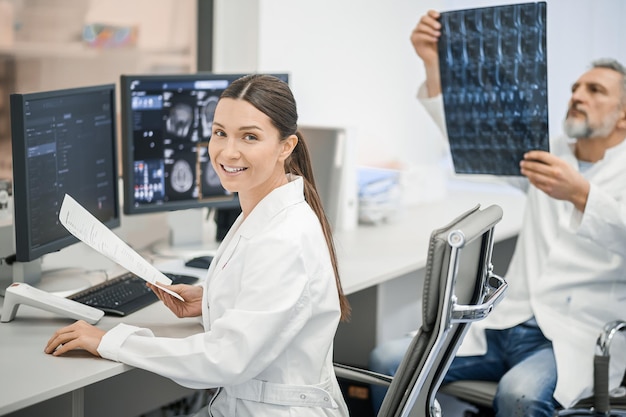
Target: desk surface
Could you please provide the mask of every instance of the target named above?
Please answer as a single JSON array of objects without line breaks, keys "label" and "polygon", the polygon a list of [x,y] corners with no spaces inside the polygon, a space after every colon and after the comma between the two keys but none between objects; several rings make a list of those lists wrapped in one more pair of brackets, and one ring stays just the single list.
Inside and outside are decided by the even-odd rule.
[{"label": "desk surface", "polygon": [[361,226],[354,230],[336,233],[335,237],[342,281],[344,291],[348,294],[376,285],[388,280],[422,268],[426,265],[429,237],[432,230],[444,226],[461,214],[479,204],[483,209],[495,203],[504,209],[501,222],[496,225],[494,232],[494,241],[500,241],[517,235],[522,220],[525,198],[523,193],[507,185],[479,182],[454,181],[449,184],[447,196],[442,200],[409,208],[400,212],[395,220],[378,226]]},{"label": "desk surface", "polygon": [[[353,230],[339,232],[335,234],[344,290],[350,294],[424,267],[426,262],[428,239],[432,230],[445,225],[461,213],[479,204],[483,207],[493,204],[499,204],[504,210],[503,220],[496,226],[495,235],[496,242],[516,235],[522,218],[524,195],[508,187],[482,183],[451,183],[445,200],[405,209],[391,222],[377,226],[360,226]],[[27,306],[21,306],[14,321],[0,324],[0,416],[128,371],[131,366],[96,358],[80,351],[59,358],[43,353],[43,347],[56,329],[73,322],[57,315]],[[159,302],[122,319],[105,316],[97,326],[107,330],[121,321],[131,324],[151,328],[157,336],[183,337],[202,330],[198,319],[178,319]],[[175,272],[193,273],[203,275],[203,271],[182,267],[182,261],[172,260],[158,265],[160,269]]]},{"label": "desk surface", "polygon": [[[76,351],[62,357],[54,357],[43,352],[46,342],[58,328],[71,324],[73,320],[61,318],[60,316],[27,306],[20,306],[15,321],[0,324],[0,415],[11,412],[128,371],[132,367],[119,363],[95,358],[88,353]],[[159,336],[182,337],[201,331],[202,327],[197,319],[178,319],[160,303],[156,303],[135,313],[124,322],[150,328]],[[122,320],[106,316],[98,324],[98,328],[109,329]]]}]

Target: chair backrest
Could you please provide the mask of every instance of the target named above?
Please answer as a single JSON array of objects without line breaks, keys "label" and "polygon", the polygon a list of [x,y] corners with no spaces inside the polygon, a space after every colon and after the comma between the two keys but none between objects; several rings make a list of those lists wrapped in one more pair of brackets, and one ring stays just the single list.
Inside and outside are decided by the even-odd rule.
[{"label": "chair backrest", "polygon": [[435,399],[435,395],[464,336],[469,323],[486,317],[506,291],[507,284],[493,273],[491,261],[494,227],[502,219],[502,208],[494,205],[482,210],[477,206],[461,215],[445,227],[433,231],[430,238],[423,292],[423,323],[411,343],[390,385],[378,415],[386,417],[409,416],[412,409],[418,416],[430,416]]}]

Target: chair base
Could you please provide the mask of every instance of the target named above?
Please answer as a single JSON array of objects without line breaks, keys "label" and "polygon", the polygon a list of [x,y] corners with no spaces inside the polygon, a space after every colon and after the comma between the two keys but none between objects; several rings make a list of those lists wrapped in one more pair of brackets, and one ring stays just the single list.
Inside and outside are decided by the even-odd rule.
[{"label": "chair base", "polygon": [[564,410],[559,410],[556,414],[556,416],[561,417],[581,417],[585,416],[606,417],[626,417],[626,410],[612,410],[607,414],[601,413],[597,413],[593,410],[587,409],[568,409]]}]

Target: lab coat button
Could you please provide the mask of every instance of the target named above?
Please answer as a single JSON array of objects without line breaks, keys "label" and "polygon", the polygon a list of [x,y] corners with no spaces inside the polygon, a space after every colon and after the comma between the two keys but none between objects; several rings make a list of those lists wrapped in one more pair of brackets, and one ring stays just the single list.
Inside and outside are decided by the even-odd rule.
[{"label": "lab coat button", "polygon": [[305,394],[301,394],[300,397],[302,400],[306,399],[306,395]]},{"label": "lab coat button", "polygon": [[327,401],[328,403],[329,399],[328,397],[324,397],[323,399],[326,403]]}]

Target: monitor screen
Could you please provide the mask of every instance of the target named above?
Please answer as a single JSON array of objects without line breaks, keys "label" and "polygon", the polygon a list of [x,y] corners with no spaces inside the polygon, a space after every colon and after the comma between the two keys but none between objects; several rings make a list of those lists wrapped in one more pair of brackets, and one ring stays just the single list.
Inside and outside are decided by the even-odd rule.
[{"label": "monitor screen", "polygon": [[120,211],[117,174],[115,84],[104,85],[24,94],[11,94],[10,99],[13,165],[14,217],[16,260],[22,262],[32,261],[48,253],[59,250],[78,241],[59,223],[58,214],[64,195],[69,194],[109,228],[119,227],[120,223]]},{"label": "monitor screen", "polygon": [[[220,95],[230,83],[245,74],[229,74],[198,73],[175,75],[121,75],[122,149],[124,188],[124,214],[133,214],[207,207],[230,208],[239,206],[237,196],[230,193],[223,188],[209,160],[208,147],[212,129],[213,114]],[[287,82],[288,74],[273,74]]]}]

